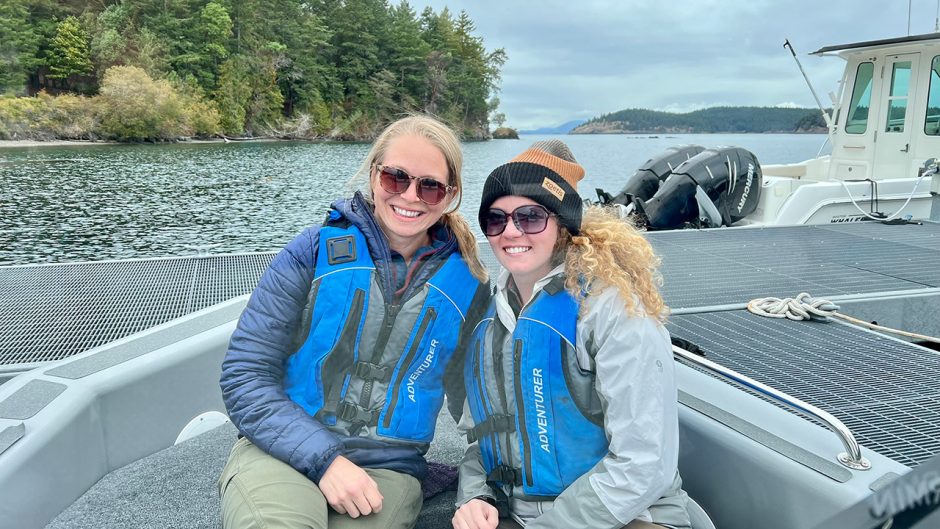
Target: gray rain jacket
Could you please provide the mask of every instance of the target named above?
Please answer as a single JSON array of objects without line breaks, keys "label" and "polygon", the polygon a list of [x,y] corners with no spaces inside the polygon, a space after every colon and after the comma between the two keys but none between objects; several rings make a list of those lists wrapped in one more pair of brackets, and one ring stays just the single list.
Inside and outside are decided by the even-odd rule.
[{"label": "gray rain jacket", "polygon": [[[511,497],[511,514],[527,523],[527,528],[568,529],[573,527],[620,528],[636,518],[680,529],[690,527],[686,496],[677,470],[678,452],[677,392],[674,377],[674,364],[668,332],[654,318],[629,316],[616,289],[606,288],[593,293],[582,302],[586,307],[578,321],[576,350],[579,366],[595,375],[595,390],[603,411],[605,432],[609,442],[609,453],[553,501],[528,501]],[[457,502],[458,507],[477,496],[494,497],[494,492],[487,483],[478,443],[469,446],[461,465]],[[497,323],[506,330],[503,346],[504,358],[511,358],[511,337],[517,321],[507,299],[508,272],[503,270],[498,279],[495,297]],[[564,265],[559,265],[535,285],[533,297],[557,275],[564,275]],[[513,466],[520,466],[518,434],[512,431]],[[474,425],[466,405],[460,427],[466,431]],[[507,376],[505,394],[513,400],[512,379]]]}]

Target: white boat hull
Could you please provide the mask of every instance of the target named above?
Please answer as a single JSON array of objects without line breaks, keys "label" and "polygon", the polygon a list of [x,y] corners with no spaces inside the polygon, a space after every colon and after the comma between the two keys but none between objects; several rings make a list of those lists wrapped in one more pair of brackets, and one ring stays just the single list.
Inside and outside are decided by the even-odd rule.
[{"label": "white boat hull", "polygon": [[880,212],[888,219],[922,219],[930,217],[932,202],[930,191],[931,180],[927,178],[892,179],[878,181],[876,188],[868,181],[812,181],[776,176],[764,176],[761,198],[757,210],[739,225],[780,225],[821,224],[872,221],[874,212]]}]

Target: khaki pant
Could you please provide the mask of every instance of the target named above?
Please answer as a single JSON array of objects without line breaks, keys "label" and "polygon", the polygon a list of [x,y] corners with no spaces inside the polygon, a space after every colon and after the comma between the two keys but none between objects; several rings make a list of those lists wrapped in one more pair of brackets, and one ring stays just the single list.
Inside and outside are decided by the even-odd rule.
[{"label": "khaki pant", "polygon": [[410,528],[414,526],[422,506],[422,493],[419,481],[412,476],[385,469],[363,469],[374,479],[384,499],[381,512],[355,518],[336,512],[329,507],[323,495],[314,483],[288,465],[257,448],[243,437],[236,442],[218,483],[221,500],[223,529],[331,529]]},{"label": "khaki pant", "polygon": [[[622,529],[667,529],[663,526],[639,520],[634,520]],[[497,529],[522,529],[523,526],[511,519],[507,518],[499,519]]]}]

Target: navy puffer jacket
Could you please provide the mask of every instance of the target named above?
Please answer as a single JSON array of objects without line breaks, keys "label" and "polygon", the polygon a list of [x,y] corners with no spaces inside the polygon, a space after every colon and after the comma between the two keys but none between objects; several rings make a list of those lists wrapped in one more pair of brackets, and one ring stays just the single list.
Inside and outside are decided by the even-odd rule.
[{"label": "navy puffer jacket", "polygon": [[[340,454],[362,467],[391,469],[423,479],[427,466],[422,449],[377,439],[345,436],[332,431],[289,398],[285,392],[285,362],[296,350],[303,338],[300,334],[303,316],[314,277],[320,226],[307,229],[279,252],[255,288],[234,332],[222,366],[221,385],[224,401],[230,417],[239,432],[260,449],[285,462],[317,483],[333,460]],[[354,198],[335,202],[332,208],[364,234],[375,265],[379,281],[389,300],[393,294],[389,267],[390,252],[386,238],[376,223],[370,207],[358,192]],[[408,291],[424,283],[435,267],[425,265],[410,282]],[[431,259],[444,259],[457,250],[456,239],[451,238]],[[461,387],[448,388],[458,392],[448,394],[450,402],[463,402]]]}]

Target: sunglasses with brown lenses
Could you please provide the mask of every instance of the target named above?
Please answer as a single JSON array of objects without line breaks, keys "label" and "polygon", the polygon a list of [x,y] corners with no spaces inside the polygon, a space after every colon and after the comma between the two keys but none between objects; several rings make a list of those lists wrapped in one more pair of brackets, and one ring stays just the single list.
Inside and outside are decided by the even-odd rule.
[{"label": "sunglasses with brown lenses", "polygon": [[378,172],[380,185],[386,192],[394,194],[403,194],[410,186],[412,181],[416,181],[416,194],[419,199],[429,205],[435,205],[441,202],[448,194],[454,190],[456,186],[451,186],[429,177],[415,177],[398,168],[375,163],[375,167]]}]

